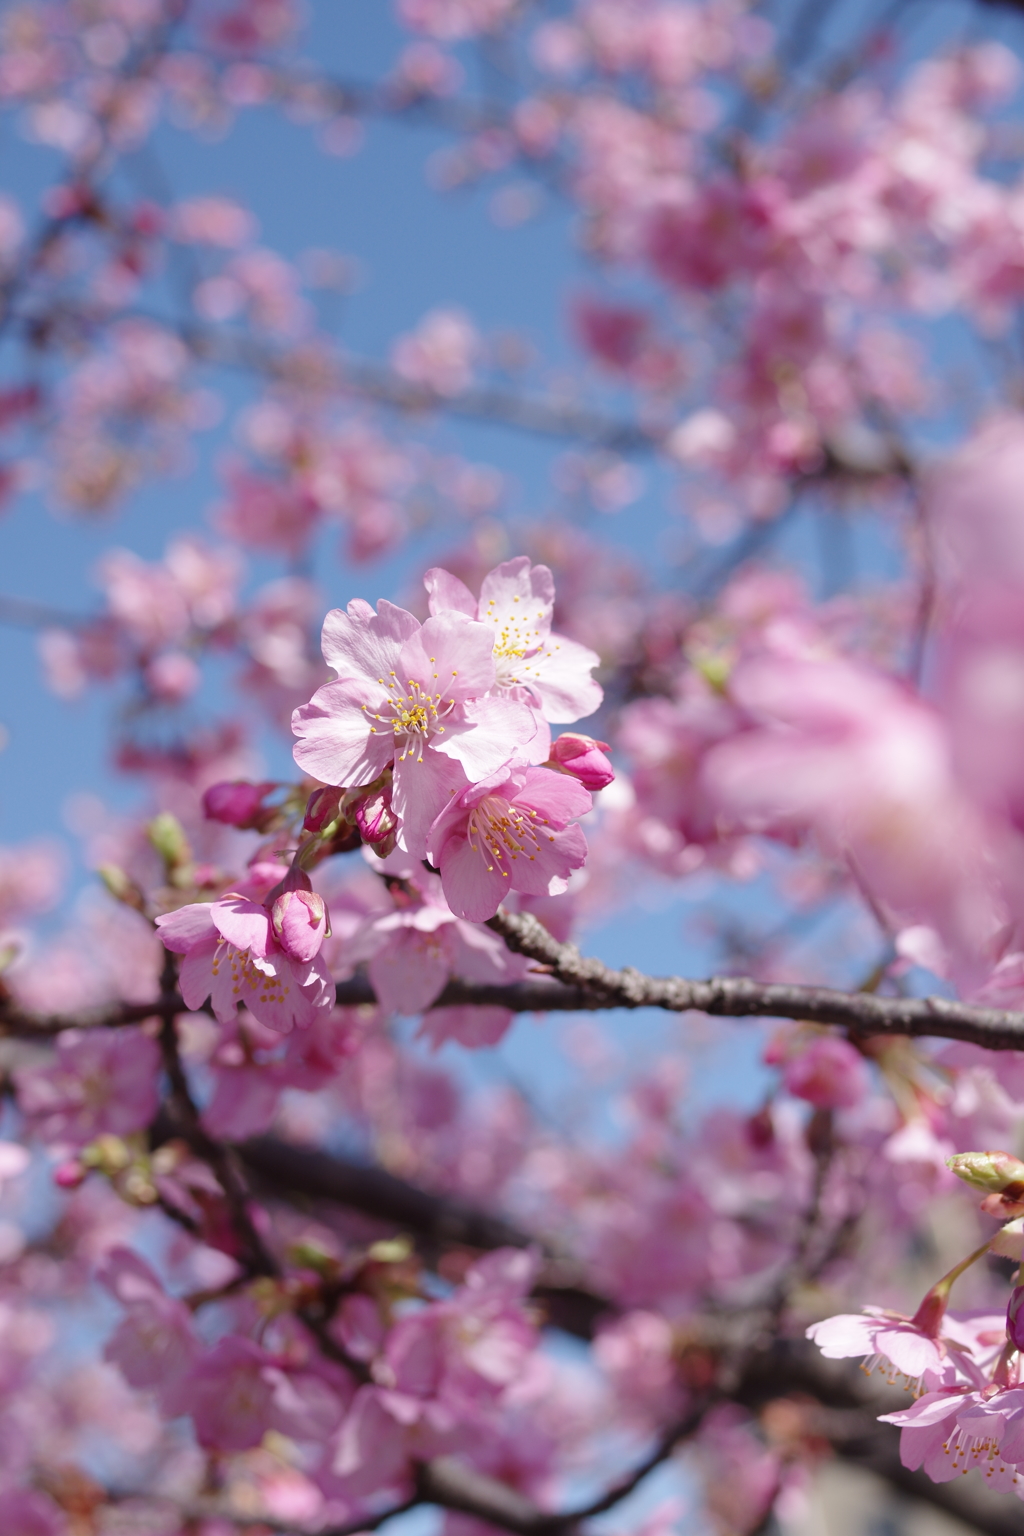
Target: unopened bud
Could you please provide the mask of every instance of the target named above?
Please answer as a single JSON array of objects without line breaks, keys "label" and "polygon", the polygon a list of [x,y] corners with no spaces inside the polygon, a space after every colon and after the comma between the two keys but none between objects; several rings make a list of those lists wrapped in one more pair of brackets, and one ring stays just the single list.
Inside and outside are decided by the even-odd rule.
[{"label": "unopened bud", "polygon": [[145,895],[139,887],[120,866],[106,864],[98,866],[97,873],[109,893],[119,902],[141,913],[145,908]]},{"label": "unopened bud", "polygon": [[564,733],[552,743],[548,765],[575,777],[589,790],[596,791],[606,786],[614,780],[614,771],[606,755],[610,750],[608,744],[578,733]]},{"label": "unopened bud", "polygon": [[206,818],[242,829],[266,831],[277,810],[264,804],[265,797],[278,787],[273,782],[251,783],[247,781],[222,781],[209,787],[203,794],[203,808]]},{"label": "unopened bud", "polygon": [[326,905],[319,893],[298,889],[284,892],[275,899],[271,908],[271,920],[274,932],[284,950],[294,959],[307,963],[316,956],[330,931]]},{"label": "unopened bud", "polygon": [[304,830],[313,833],[320,833],[339,817],[341,800],[345,792],[342,788],[334,786],[323,786],[313,791],[307,803],[303,825]]},{"label": "unopened bud", "polygon": [[52,1177],[54,1184],[60,1188],[69,1190],[76,1189],[83,1183],[87,1176],[88,1170],[79,1160],[73,1158],[60,1163],[53,1171]]},{"label": "unopened bud", "polygon": [[96,1169],[112,1178],[131,1166],[133,1159],[133,1151],[124,1139],[111,1133],[103,1133],[79,1152],[78,1160],[85,1169]]},{"label": "unopened bud", "polygon": [[1007,1337],[1017,1350],[1024,1350],[1024,1286],[1017,1285],[1013,1290],[1009,1299],[1007,1312]]},{"label": "unopened bud", "polygon": [[990,1194],[1007,1195],[1014,1199],[1024,1195],[1024,1162],[1008,1152],[1000,1151],[984,1151],[957,1154],[947,1160],[947,1165],[955,1175],[974,1188]]},{"label": "unopened bud", "polygon": [[360,800],[354,810],[355,820],[363,841],[383,858],[393,851],[397,843],[398,818],[392,807],[390,783],[386,783]]},{"label": "unopened bud", "polygon": [[175,816],[168,812],[160,812],[148,825],[147,834],[151,844],[162,859],[169,872],[180,868],[190,861],[190,848],[182,826]]}]

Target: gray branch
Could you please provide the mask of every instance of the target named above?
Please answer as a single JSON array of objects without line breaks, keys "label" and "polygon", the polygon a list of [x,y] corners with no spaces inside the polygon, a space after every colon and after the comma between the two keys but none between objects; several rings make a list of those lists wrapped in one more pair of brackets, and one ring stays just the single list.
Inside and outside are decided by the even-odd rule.
[{"label": "gray branch", "polygon": [[[501,912],[488,923],[512,949],[542,964],[546,973],[513,983],[490,985],[451,980],[430,1007],[481,1005],[504,1007],[513,1012],[573,1012],[652,1007],[675,1012],[695,1011],[718,1017],[764,1017],[789,1019],[841,1027],[853,1034],[951,1038],[996,1050],[1024,1050],[1024,1015],[939,997],[904,998],[787,983],[763,983],[747,977],[713,977],[706,980],[649,976],[630,967],[617,970],[594,958],[583,957],[575,945],[558,943],[532,915]],[[125,1004],[68,1015],[35,1015],[0,997],[0,1037],[47,1038],[70,1028],[120,1027],[187,1011],[179,994],[166,994],[149,1003]],[[338,1006],[374,1005],[377,999],[367,978],[360,976],[336,984]]]}]

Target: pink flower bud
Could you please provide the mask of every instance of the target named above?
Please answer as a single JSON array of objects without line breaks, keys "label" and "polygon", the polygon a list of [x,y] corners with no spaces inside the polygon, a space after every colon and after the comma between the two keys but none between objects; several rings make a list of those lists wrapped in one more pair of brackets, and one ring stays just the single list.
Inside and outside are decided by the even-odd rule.
[{"label": "pink flower bud", "polygon": [[806,1048],[791,1056],[783,1067],[783,1081],[788,1092],[822,1109],[836,1109],[852,1107],[862,1099],[868,1086],[865,1064],[859,1052],[845,1040],[834,1037],[823,1037],[811,1040]]},{"label": "pink flower bud", "polygon": [[206,818],[243,829],[265,830],[263,824],[272,813],[263,803],[267,794],[277,787],[273,782],[255,784],[244,781],[223,781],[210,786],[203,795],[203,807]]},{"label": "pink flower bud", "polygon": [[303,825],[304,831],[318,833],[338,816],[342,797],[346,791],[336,786],[322,786],[312,792],[308,800]]},{"label": "pink flower bud", "polygon": [[73,1158],[60,1163],[53,1171],[52,1177],[54,1184],[60,1188],[70,1190],[78,1188],[84,1181],[87,1176],[88,1171],[78,1159]]},{"label": "pink flower bud", "polygon": [[1007,1311],[1007,1335],[1010,1342],[1019,1350],[1024,1350],[1024,1286],[1019,1285],[1014,1288],[1009,1299]]},{"label": "pink flower bud", "polygon": [[282,947],[291,958],[304,962],[311,960],[317,955],[329,930],[326,905],[319,894],[310,890],[294,889],[284,891],[276,897],[271,908],[271,920],[274,932]]},{"label": "pink flower bud", "polygon": [[605,754],[611,750],[608,744],[578,733],[563,733],[552,744],[548,766],[565,772],[577,778],[589,790],[596,791],[608,785],[616,776]]},{"label": "pink flower bud", "polygon": [[392,808],[390,784],[385,783],[382,787],[372,792],[359,802],[355,808],[355,820],[363,841],[371,846],[380,857],[385,857],[394,850],[397,840],[398,819]]}]

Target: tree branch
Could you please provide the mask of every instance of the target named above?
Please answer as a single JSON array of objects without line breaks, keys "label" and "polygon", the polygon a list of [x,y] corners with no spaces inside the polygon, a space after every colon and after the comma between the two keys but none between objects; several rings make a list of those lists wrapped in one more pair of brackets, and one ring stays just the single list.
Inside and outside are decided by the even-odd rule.
[{"label": "tree branch", "polygon": [[[541,963],[548,973],[513,983],[492,986],[451,979],[430,1008],[477,1005],[505,1007],[514,1012],[574,1012],[653,1007],[675,1012],[697,1011],[718,1017],[764,1017],[789,1019],[842,1027],[854,1034],[946,1038],[973,1043],[990,1050],[1024,1050],[1024,1015],[939,997],[901,998],[796,984],[759,982],[746,977],[713,977],[702,981],[678,977],[652,977],[628,967],[618,971],[597,959],[582,957],[575,945],[558,943],[532,915],[500,912],[489,924],[512,949]],[[69,1015],[32,1014],[0,998],[0,1037],[47,1038],[71,1028],[122,1027],[188,1010],[181,997],[176,994],[160,996],[149,1003],[126,1004]],[[374,1005],[377,999],[367,978],[357,977],[336,984],[338,1006]]]},{"label": "tree branch", "polygon": [[590,995],[589,1007],[656,1007],[675,1012],[697,1011],[720,1017],[777,1017],[845,1027],[853,1033],[954,1038],[995,1050],[1024,1049],[1024,1015],[937,997],[923,999],[882,997],[872,993],[848,993],[822,987],[780,983],[761,983],[745,977],[718,977],[699,982],[678,977],[650,977],[630,967],[617,970],[594,958],[584,958],[575,945],[559,943],[531,913],[511,914],[501,910],[487,925],[502,936],[509,948],[541,963],[556,980]]}]

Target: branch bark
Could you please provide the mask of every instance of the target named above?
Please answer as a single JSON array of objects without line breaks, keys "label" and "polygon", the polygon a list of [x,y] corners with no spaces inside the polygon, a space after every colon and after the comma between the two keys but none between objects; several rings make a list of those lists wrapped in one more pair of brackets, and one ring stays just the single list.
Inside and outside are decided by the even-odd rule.
[{"label": "branch bark", "polygon": [[[746,977],[713,977],[705,980],[649,976],[632,968],[615,969],[594,958],[583,957],[575,945],[558,943],[532,915],[500,912],[489,924],[512,949],[541,963],[547,974],[504,985],[472,984],[453,978],[430,1007],[481,1005],[505,1007],[514,1012],[572,1012],[653,1007],[676,1012],[698,1011],[717,1017],[763,1017],[791,1019],[841,1027],[856,1035],[954,1038],[992,1050],[1024,1050],[1024,1015],[939,997],[903,998],[787,983],[763,983]],[[0,1037],[47,1038],[71,1028],[122,1027],[187,1011],[179,994],[165,994],[148,1003],[126,1004],[69,1015],[31,1014],[12,1001],[0,999]],[[377,999],[367,978],[357,977],[336,984],[338,1006],[374,1005]]]}]

